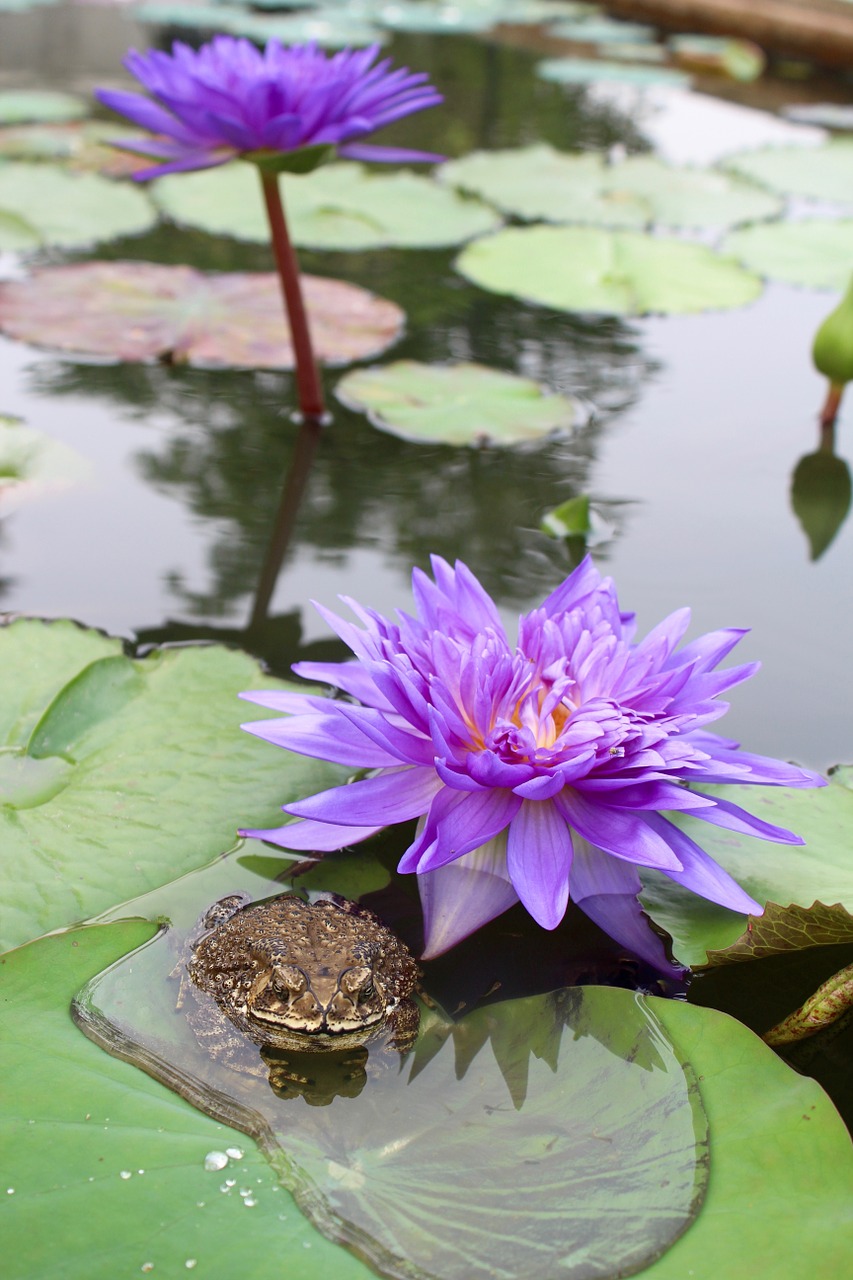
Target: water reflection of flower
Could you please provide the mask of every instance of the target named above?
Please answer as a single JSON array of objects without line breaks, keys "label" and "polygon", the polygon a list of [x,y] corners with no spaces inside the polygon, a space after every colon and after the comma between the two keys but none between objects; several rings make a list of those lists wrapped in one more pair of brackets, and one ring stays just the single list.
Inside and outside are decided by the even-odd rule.
[{"label": "water reflection of flower", "polygon": [[555,929],[571,899],[613,938],[663,968],[665,951],[639,908],[639,867],[655,868],[688,890],[737,911],[760,913],[762,908],[665,813],[678,811],[731,830],[785,843],[803,843],[796,835],[753,816],[727,799],[704,795],[684,785],[728,783],[800,786],[823,785],[819,776],[776,760],[747,753],[705,728],[728,709],[718,695],[754,674],[755,664],[714,671],[743,635],[741,630],[720,630],[677,649],[689,622],[689,610],[679,610],[635,644],[633,615],[621,614],[613,585],[587,560],[537,608],[520,618],[517,646],[511,646],[492,600],[465,566],[433,558],[434,582],[417,569],[412,577],[418,616],[401,615],[397,623],[347,600],[364,629],[319,610],[357,657],[358,663],[300,663],[297,674],[331,682],[361,705],[298,693],[248,693],[247,699],[291,714],[245,725],[249,731],[287,749],[373,772],[367,777],[284,807],[302,823],[245,832],[295,850],[333,850],[364,840],[388,824],[419,818],[417,834],[399,863],[401,872],[417,872],[425,924],[425,958],[438,955],[519,900],[542,927]]}]

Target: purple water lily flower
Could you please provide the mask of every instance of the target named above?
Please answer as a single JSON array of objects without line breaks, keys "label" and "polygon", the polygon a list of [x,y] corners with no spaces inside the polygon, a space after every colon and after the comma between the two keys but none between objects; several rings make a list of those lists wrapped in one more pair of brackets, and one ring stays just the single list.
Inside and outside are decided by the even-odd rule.
[{"label": "purple water lily flower", "polygon": [[297,664],[298,675],[331,683],[358,702],[333,701],[309,694],[253,692],[241,696],[290,715],[243,725],[248,731],[287,749],[370,772],[368,777],[283,807],[302,821],[271,830],[243,831],[293,850],[336,850],[365,839],[389,824],[418,818],[416,837],[400,860],[400,871],[417,873],[424,914],[427,958],[438,955],[519,900],[543,928],[554,929],[571,899],[612,937],[660,967],[668,967],[663,947],[640,909],[638,867],[654,868],[691,891],[738,912],[761,913],[762,908],[666,814],[681,812],[733,831],[797,845],[801,838],[751,815],[727,799],[702,795],[701,784],[824,785],[820,776],[777,760],[747,753],[705,728],[728,709],[718,696],[755,673],[756,663],[715,671],[745,632],[733,628],[710,633],[678,649],[690,617],[687,609],[675,613],[635,644],[633,616],[620,612],[614,587],[587,559],[537,608],[520,618],[517,644],[510,644],[494,603],[465,565],[433,557],[434,581],[416,569],[412,585],[418,613],[393,622],[344,598],[364,627],[355,626],[316,606],[359,661]]},{"label": "purple water lily flower", "polygon": [[389,58],[377,63],[379,45],[359,50],[345,49],[329,56],[312,42],[287,47],[272,39],[262,51],[246,39],[220,35],[198,49],[176,41],[171,52],[130,50],[124,64],[152,96],[117,90],[98,90],[96,95],[102,103],[162,138],[121,143],[121,147],[163,159],[163,163],[137,173],[136,178],[149,178],[168,173],[212,167],[244,154],[296,152],[310,147],[329,146],[346,158],[384,162],[433,161],[443,158],[426,152],[364,144],[357,140],[402,117],[443,101],[424,73],[412,73],[406,68],[391,69]]}]

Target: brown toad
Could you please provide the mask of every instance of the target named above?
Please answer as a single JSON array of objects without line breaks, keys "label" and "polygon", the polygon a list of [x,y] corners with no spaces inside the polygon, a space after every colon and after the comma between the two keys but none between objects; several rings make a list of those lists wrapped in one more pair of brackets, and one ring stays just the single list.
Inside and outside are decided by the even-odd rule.
[{"label": "brown toad", "polygon": [[[410,997],[419,976],[418,965],[406,947],[370,910],[333,894],[310,903],[290,893],[250,905],[246,895],[234,894],[218,901],[201,917],[199,934],[191,943],[186,969],[192,984],[214,998],[219,1009],[238,1030],[261,1047],[304,1052],[347,1049],[366,1044],[388,1029],[392,1046],[402,1053],[413,1043],[418,1027],[418,1009]],[[233,1042],[233,1031],[218,1019],[191,1012],[195,1035],[212,1056],[230,1056],[224,1046]]]}]

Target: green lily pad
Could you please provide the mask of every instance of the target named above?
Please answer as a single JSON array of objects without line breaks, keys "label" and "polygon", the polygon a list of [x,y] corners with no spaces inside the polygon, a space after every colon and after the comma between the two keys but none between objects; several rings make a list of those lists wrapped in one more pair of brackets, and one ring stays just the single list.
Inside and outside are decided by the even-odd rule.
[{"label": "green lily pad", "polygon": [[0,629],[0,790],[1,891],[4,903],[1,948],[97,912],[202,864],[231,843],[238,823],[265,825],[280,820],[279,806],[291,797],[315,790],[321,777],[339,778],[339,771],[302,758],[265,751],[264,745],[238,729],[246,711],[236,694],[247,687],[287,687],[263,675],[248,656],[212,645],[158,650],[141,660],[123,656],[121,642],[64,622],[49,623],[22,618]]},{"label": "green lily pad", "polygon": [[[320,168],[309,174],[288,176],[281,185],[290,233],[295,244],[314,249],[361,250],[389,247],[432,248],[454,245],[493,229],[501,223],[494,211],[474,200],[467,199],[434,183],[431,179],[407,171],[378,175],[355,163],[336,163]],[[269,233],[253,167],[235,164],[204,172],[163,177],[152,186],[152,194],[165,213],[180,224],[245,240],[268,241]]]},{"label": "green lily pad", "polygon": [[0,209],[0,251],[18,252],[38,247],[41,242],[40,236],[34,227],[24,219]]},{"label": "green lily pad", "polygon": [[[675,820],[758,901],[809,907],[815,902],[839,904],[853,911],[853,868],[849,848],[849,834],[853,820],[853,777],[849,768],[835,770],[827,787],[819,789],[732,787],[702,789],[709,794],[719,794],[749,809],[763,820],[796,831],[806,842],[804,846],[777,845],[673,815]],[[707,949],[722,950],[737,940],[745,929],[747,918],[684,891],[663,875],[644,874],[643,902],[650,915],[672,934],[677,958],[695,967],[705,963]]]},{"label": "green lily pad", "polygon": [[609,169],[603,156],[592,153],[573,155],[562,153],[542,142],[527,147],[474,152],[460,159],[446,162],[436,173],[441,182],[475,194],[506,212],[528,220],[587,223],[608,227],[640,229],[651,220],[651,209],[643,198],[628,192],[611,193],[604,188]]},{"label": "green lily pad", "polygon": [[853,220],[808,219],[800,221],[750,225],[729,233],[721,248],[748,268],[769,278],[792,284],[816,288],[845,290],[849,281],[851,262],[853,258]]},{"label": "green lily pad", "polygon": [[60,490],[76,483],[88,474],[88,464],[83,457],[67,445],[23,424],[19,419],[0,414],[0,518],[27,500],[47,492]]},{"label": "green lily pad", "polygon": [[[294,358],[276,274],[204,274],[188,267],[135,262],[91,262],[41,270],[20,281],[0,283],[0,331],[20,340],[59,349],[126,360],[161,359],[205,367],[293,368]],[[403,327],[404,313],[394,304],[346,282],[303,275],[302,285],[317,358],[329,364],[342,364],[380,354],[397,340]]]},{"label": "green lily pad", "polygon": [[691,78],[683,72],[672,68],[645,63],[636,65],[619,61],[590,60],[575,58],[550,58],[537,63],[536,73],[541,79],[565,85],[585,85],[603,82],[614,82],[633,85],[639,88],[649,87],[662,84],[674,87],[688,87]]},{"label": "green lily pad", "polygon": [[442,166],[438,174],[442,181],[475,193],[505,211],[524,218],[569,223],[586,223],[615,228],[640,228],[650,222],[676,227],[724,227],[748,220],[773,216],[782,209],[782,200],[746,182],[705,170],[667,165],[653,157],[635,156],[613,165],[597,154],[566,155],[542,143],[530,147],[491,152],[477,152]]},{"label": "green lily pad", "polygon": [[156,222],[157,214],[145,192],[129,186],[114,183],[96,174],[70,174],[63,169],[49,164],[37,165],[11,162],[0,164],[0,216],[12,215],[24,221],[32,230],[38,244],[70,248],[147,230]]},{"label": "green lily pad", "polygon": [[622,315],[640,315],[652,312],[681,313],[741,306],[753,300],[761,291],[760,279],[701,245],[631,232],[608,232],[592,228],[535,226],[530,228],[508,228],[468,245],[456,260],[456,270],[479,287],[559,310],[595,312]]},{"label": "green lily pad", "polygon": [[838,137],[818,147],[796,146],[770,147],[735,155],[725,160],[725,167],[774,190],[790,195],[847,203],[853,202],[853,140]]},{"label": "green lily pad", "polygon": [[57,91],[39,90],[0,91],[0,124],[7,125],[30,122],[53,122],[77,119],[86,115],[88,108],[82,100],[72,95]]},{"label": "green lily pad", "polygon": [[[196,1111],[176,1093],[85,1039],[67,1016],[69,1001],[85,982],[151,934],[151,925],[128,921],[47,937],[5,957],[0,1022],[5,1084],[0,1097],[0,1141],[15,1157],[7,1169],[6,1236],[16,1242],[3,1263],[9,1280],[84,1272],[88,1280],[112,1280],[152,1263],[154,1274],[179,1275],[193,1262],[201,1275],[279,1280],[284,1272],[306,1280],[369,1280],[374,1273],[348,1252],[326,1241],[297,1210],[253,1142]],[[709,1121],[713,1156],[706,1198],[691,1228],[641,1274],[657,1280],[734,1275],[744,1258],[760,1256],[767,1275],[843,1275],[851,1247],[848,1206],[851,1155],[848,1135],[824,1093],[814,1082],[795,1073],[745,1028],[725,1015],[677,1002],[650,1000],[648,1004],[682,1060],[690,1060]],[[512,1070],[512,1042],[476,1026],[481,1047],[474,1064],[496,1074],[488,1055],[500,1053],[506,1070]],[[592,995],[610,1007],[609,1038],[636,998],[628,992],[602,989]],[[225,1168],[205,1170],[205,1157],[216,1151],[228,1160]],[[452,1042],[458,1059],[469,1058],[460,1031]],[[539,1145],[556,1132],[551,1114]],[[504,1109],[514,1111],[506,1085]]]},{"label": "green lily pad", "polygon": [[550,34],[558,38],[583,43],[589,43],[598,45],[644,43],[653,41],[657,33],[654,27],[643,24],[617,20],[603,17],[591,17],[577,21],[564,21],[550,24],[549,29]]},{"label": "green lily pad", "polygon": [[338,398],[349,407],[366,413],[375,427],[414,442],[460,445],[510,445],[570,431],[577,416],[577,404],[569,397],[545,394],[541,386],[532,380],[468,362],[449,366],[431,366],[412,361],[400,361],[390,365],[348,373],[335,388]]}]

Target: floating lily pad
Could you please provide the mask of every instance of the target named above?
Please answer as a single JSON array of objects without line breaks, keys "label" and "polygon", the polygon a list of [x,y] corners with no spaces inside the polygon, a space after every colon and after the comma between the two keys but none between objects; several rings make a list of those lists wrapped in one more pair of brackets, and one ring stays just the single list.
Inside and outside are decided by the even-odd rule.
[{"label": "floating lily pad", "polygon": [[783,108],[782,113],[785,117],[798,123],[842,131],[853,131],[853,106],[839,103],[797,103]]},{"label": "floating lily pad", "polygon": [[438,173],[441,181],[475,193],[507,212],[525,218],[570,223],[587,223],[616,228],[638,228],[654,222],[676,227],[723,227],[753,219],[773,216],[782,209],[782,200],[746,182],[705,170],[667,165],[653,157],[635,156],[613,165],[597,154],[567,155],[544,144],[493,152],[477,152],[442,166]]},{"label": "floating lily pad", "polygon": [[85,116],[88,109],[85,103],[75,96],[57,91],[35,90],[0,91],[0,124],[7,125],[30,122],[47,122],[68,121]]},{"label": "floating lily pad", "polygon": [[246,711],[236,695],[247,687],[287,687],[263,675],[249,656],[216,646],[192,646],[156,651],[141,660],[123,656],[121,642],[63,621],[51,623],[22,619],[0,628],[0,889],[3,905],[1,948],[88,916],[205,863],[231,844],[239,822],[262,825],[278,820],[285,799],[315,791],[322,777],[337,778],[341,772],[297,756],[267,753],[256,740],[238,729]]},{"label": "floating lily pad", "polygon": [[549,33],[559,38],[582,43],[601,44],[625,44],[650,42],[656,38],[656,28],[648,25],[615,20],[605,17],[592,17],[578,21],[566,21],[550,24]]},{"label": "floating lily pad", "polygon": [[478,195],[506,212],[528,220],[587,223],[616,228],[641,228],[651,220],[650,208],[645,200],[630,192],[611,193],[604,188],[609,167],[603,157],[593,153],[573,155],[562,153],[542,142],[528,147],[474,152],[460,159],[447,162],[436,171],[439,181]]},{"label": "floating lily pad", "polygon": [[156,222],[157,214],[145,192],[131,186],[114,183],[96,174],[70,174],[58,166],[0,162],[0,216],[11,215],[23,221],[30,228],[36,244],[71,248],[124,235],[137,234],[148,229]]},{"label": "floating lily pad", "polygon": [[[702,789],[709,794],[718,794],[744,806],[763,820],[796,831],[806,842],[804,846],[775,845],[692,819],[673,818],[758,901],[809,907],[815,902],[838,904],[853,912],[853,862],[850,857],[850,831],[853,825],[853,770],[846,768],[835,771],[827,787],[819,789],[732,787]],[[714,905],[687,892],[663,876],[644,878],[643,901],[649,914],[673,936],[675,953],[681,961],[696,967],[705,964],[707,950],[722,950],[740,938],[747,924],[745,916]]]},{"label": "floating lily pad", "polygon": [[36,248],[41,242],[39,235],[33,226],[24,219],[0,209],[0,251],[18,252]]},{"label": "floating lily pad", "polygon": [[786,194],[845,203],[853,202],[853,139],[835,138],[818,147],[792,146],[771,147],[735,155],[726,160],[725,167],[772,189]]},{"label": "floating lily pad", "polygon": [[744,227],[729,234],[722,246],[723,251],[737,259],[748,268],[764,276],[792,284],[817,288],[845,290],[849,281],[851,262],[853,258],[853,220],[808,219],[801,221],[760,224]]},{"label": "floating lily pad", "polygon": [[60,490],[76,483],[87,475],[88,465],[83,457],[67,445],[23,424],[19,419],[0,414],[0,516],[4,516],[27,500],[47,492]]},{"label": "floating lily pad", "polygon": [[139,136],[139,131],[102,121],[87,120],[55,123],[21,124],[0,129],[0,157],[40,161],[62,161],[75,170],[92,171],[113,177],[130,175],[141,168],[143,163],[140,157],[118,149],[109,143],[114,140]]},{"label": "floating lily pad", "polygon": [[414,442],[462,445],[511,445],[571,430],[577,415],[577,404],[569,397],[545,394],[537,382],[470,362],[448,366],[432,366],[412,361],[401,361],[378,368],[354,371],[343,378],[335,390],[338,397],[347,406],[366,413],[375,427]]},{"label": "floating lily pad", "polygon": [[[362,250],[393,246],[420,248],[451,246],[495,228],[501,221],[494,211],[474,200],[466,199],[411,171],[377,175],[355,163],[341,163],[320,167],[310,174],[287,176],[281,183],[290,234],[297,245],[317,249]],[[168,176],[157,181],[151,191],[163,210],[177,222],[218,234],[228,234],[244,240],[268,241],[269,233],[254,167],[237,164],[194,174]]]},{"label": "floating lily pad", "polygon": [[[139,262],[95,262],[44,269],[23,280],[0,284],[0,331],[17,339],[52,348],[128,360],[163,359],[207,367],[231,366],[273,368],[293,368],[293,355],[276,274],[204,274],[185,266],[168,266]],[[403,312],[394,304],[346,282],[303,275],[303,287],[317,357],[330,364],[343,364],[379,354],[398,339],[404,320]]]},{"label": "floating lily pad", "polygon": [[760,279],[701,245],[630,232],[608,232],[587,227],[509,228],[470,244],[456,260],[456,268],[468,279],[482,288],[560,310],[637,316],[651,312],[680,313],[741,306],[753,300],[761,291]]},{"label": "floating lily pad", "polygon": [[690,85],[690,76],[673,68],[647,64],[633,65],[629,63],[573,58],[553,58],[541,61],[536,67],[536,74],[542,79],[565,85],[586,85],[601,82],[615,82],[642,87],[658,85],[685,86]]}]

